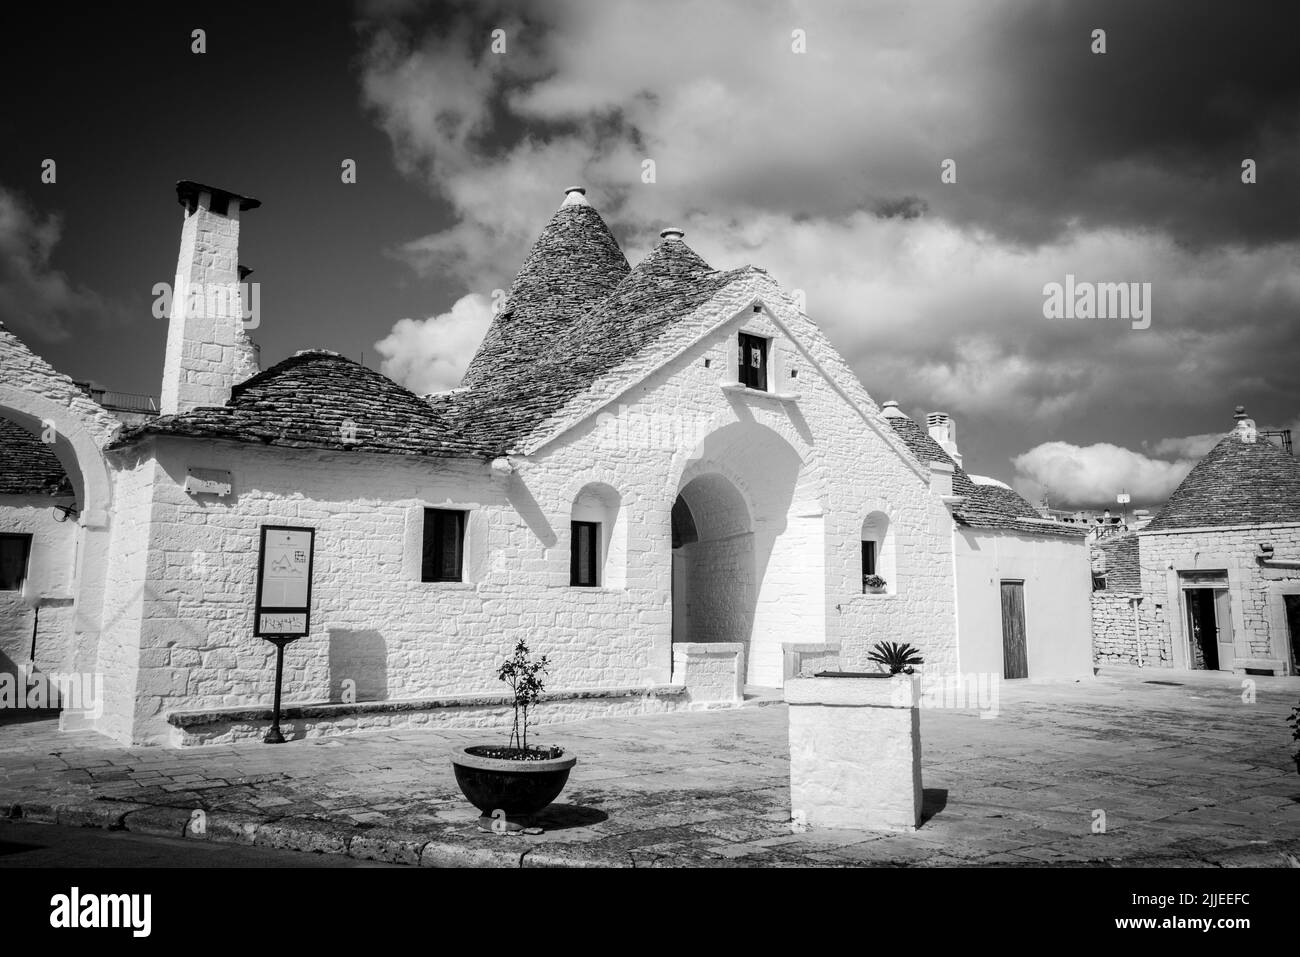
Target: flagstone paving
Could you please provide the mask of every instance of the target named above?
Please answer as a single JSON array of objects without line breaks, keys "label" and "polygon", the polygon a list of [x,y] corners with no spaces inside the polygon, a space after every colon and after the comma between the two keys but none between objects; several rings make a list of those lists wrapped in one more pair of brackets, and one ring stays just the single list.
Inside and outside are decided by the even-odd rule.
[{"label": "flagstone paving", "polygon": [[[1057,865],[1296,866],[1300,850],[1300,788],[1286,716],[1300,698],[1300,679],[1254,677],[1255,701],[1243,701],[1242,679],[1220,674],[1107,669],[1095,680],[1076,683],[1003,682],[998,716],[981,718],[976,710],[923,709],[921,723],[926,820],[918,831],[898,834],[833,830],[796,832],[790,821],[785,705],[607,719],[543,728],[539,734],[579,756],[566,791],[541,819],[545,834],[499,836],[477,830],[476,813],[460,795],[448,759],[453,748],[485,740],[482,730],[375,732],[266,745],[248,744],[179,750],[117,747],[90,732],[60,734],[53,719],[0,722],[0,811],[38,821],[124,826],[127,830],[302,849],[429,865],[625,865],[764,866],[815,865]],[[204,810],[204,834],[187,831],[197,809]]]}]

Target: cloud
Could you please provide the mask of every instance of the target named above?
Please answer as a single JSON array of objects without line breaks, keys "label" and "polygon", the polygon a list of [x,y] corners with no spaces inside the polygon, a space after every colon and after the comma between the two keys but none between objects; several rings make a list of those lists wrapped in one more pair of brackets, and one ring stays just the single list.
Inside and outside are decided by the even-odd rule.
[{"label": "cloud", "polygon": [[459,298],[448,312],[420,320],[405,318],[398,321],[387,336],[374,345],[383,358],[380,371],[419,395],[457,387],[491,319],[491,301],[475,293]]},{"label": "cloud", "polygon": [[122,308],[107,302],[95,292],[75,286],[66,275],[51,266],[52,254],[61,237],[61,222],[57,216],[42,216],[24,203],[18,195],[0,186],[0,319],[15,332],[50,342],[66,340],[76,326],[83,323],[122,319]]},{"label": "cloud", "polygon": [[[975,5],[964,2],[796,5],[728,0],[707,3],[562,0],[542,6],[448,4],[432,15],[386,2],[363,11],[362,99],[390,138],[399,166],[451,205],[456,224],[404,246],[403,255],[419,271],[453,278],[481,296],[506,286],[567,185],[581,181],[635,264],[665,224],[685,226],[689,243],[716,267],[761,264],[788,288],[804,289],[811,314],[876,397],[945,406],[955,415],[1038,430],[1026,443],[1078,426],[1118,396],[1148,416],[1180,417],[1231,397],[1289,395],[1300,358],[1300,225],[1285,214],[1300,202],[1300,108],[1300,73],[1279,83],[1266,57],[1289,43],[1264,10],[1248,19],[1226,9],[1169,44],[1162,32],[1186,19],[1171,0],[1136,5],[1105,1],[1087,8],[1006,0]],[[1042,288],[1069,275],[1090,282],[1152,282],[1154,324],[1144,332],[1114,320],[1044,320]],[[1252,188],[1239,182],[1242,145],[1273,171]],[[1259,51],[1230,76],[1217,67],[1224,45]],[[1091,29],[1105,19],[1111,48],[1103,57],[1089,53]],[[944,158],[957,159],[958,183],[938,182]],[[490,32],[505,29],[509,53],[490,53]],[[790,52],[794,28],[806,30],[807,54]],[[641,181],[645,159],[655,160],[656,182]]]},{"label": "cloud", "polygon": [[1040,444],[1012,460],[1017,473],[1012,484],[1031,501],[1041,500],[1045,491],[1053,506],[1080,507],[1109,507],[1115,504],[1117,492],[1126,491],[1131,495],[1133,506],[1153,506],[1164,502],[1195,464],[1196,459],[1161,460],[1108,443],[1080,446],[1058,441]]}]

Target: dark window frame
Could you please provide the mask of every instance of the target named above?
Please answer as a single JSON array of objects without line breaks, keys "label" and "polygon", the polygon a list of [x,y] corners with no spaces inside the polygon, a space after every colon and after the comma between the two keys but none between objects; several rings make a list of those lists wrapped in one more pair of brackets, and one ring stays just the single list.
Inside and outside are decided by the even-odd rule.
[{"label": "dark window frame", "polygon": [[[737,372],[739,384],[757,391],[769,391],[768,383],[770,360],[769,338],[741,331],[738,335],[738,363]],[[753,364],[747,349],[756,347],[760,349],[760,363],[756,368]]]},{"label": "dark window frame", "polygon": [[[600,587],[600,564],[601,522],[571,520],[571,552],[570,583],[571,587]],[[587,550],[585,569],[580,558],[579,537],[584,534],[590,534]]]},{"label": "dark window frame", "polygon": [[[421,582],[464,582],[465,536],[468,512],[462,509],[436,508],[425,508],[421,556]],[[454,571],[448,569],[449,562],[443,550],[447,542],[447,534],[450,529],[454,534]]]},{"label": "dark window frame", "polygon": [[[33,537],[31,533],[11,532],[0,533],[0,540],[18,541],[23,543],[22,562],[16,582],[13,588],[0,588],[0,592],[22,592],[25,584],[29,577]],[[4,584],[3,579],[0,579],[0,586]]]},{"label": "dark window frame", "polygon": [[861,543],[862,590],[865,594],[868,590],[866,583],[866,579],[877,574],[878,555],[876,540],[864,539]]}]

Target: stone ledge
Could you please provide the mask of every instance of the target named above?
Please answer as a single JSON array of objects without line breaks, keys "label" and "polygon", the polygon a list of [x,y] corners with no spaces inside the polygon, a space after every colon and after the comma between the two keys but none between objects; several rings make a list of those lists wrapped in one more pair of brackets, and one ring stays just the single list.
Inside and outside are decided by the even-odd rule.
[{"label": "stone ledge", "polygon": [[[286,704],[281,708],[281,720],[321,719],[340,718],[354,715],[383,714],[459,708],[512,706],[513,698],[503,694],[481,694],[347,703],[325,702]],[[271,707],[255,706],[236,706],[192,711],[173,711],[168,714],[167,721],[171,726],[182,729],[222,723],[269,721],[273,718]],[[543,695],[543,702],[639,697],[650,698],[676,698],[686,694],[685,686],[668,684],[600,689],[576,689],[560,691]]]},{"label": "stone ledge", "polygon": [[720,656],[736,654],[743,651],[745,645],[739,642],[729,643],[687,642],[674,642],[672,646],[674,652],[680,651],[687,654],[698,655],[716,655]]}]

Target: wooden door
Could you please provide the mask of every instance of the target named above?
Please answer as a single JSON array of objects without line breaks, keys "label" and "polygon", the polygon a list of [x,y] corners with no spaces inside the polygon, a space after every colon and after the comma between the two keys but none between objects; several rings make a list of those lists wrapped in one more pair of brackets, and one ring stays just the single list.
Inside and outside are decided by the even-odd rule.
[{"label": "wooden door", "polygon": [[1003,641],[1004,677],[1008,679],[1028,677],[1025,620],[1024,609],[1023,581],[1001,581],[1001,598]]},{"label": "wooden door", "polygon": [[1229,592],[1225,589],[1216,589],[1214,593],[1215,621],[1217,633],[1218,653],[1218,669],[1227,671],[1233,668],[1235,654]]}]

